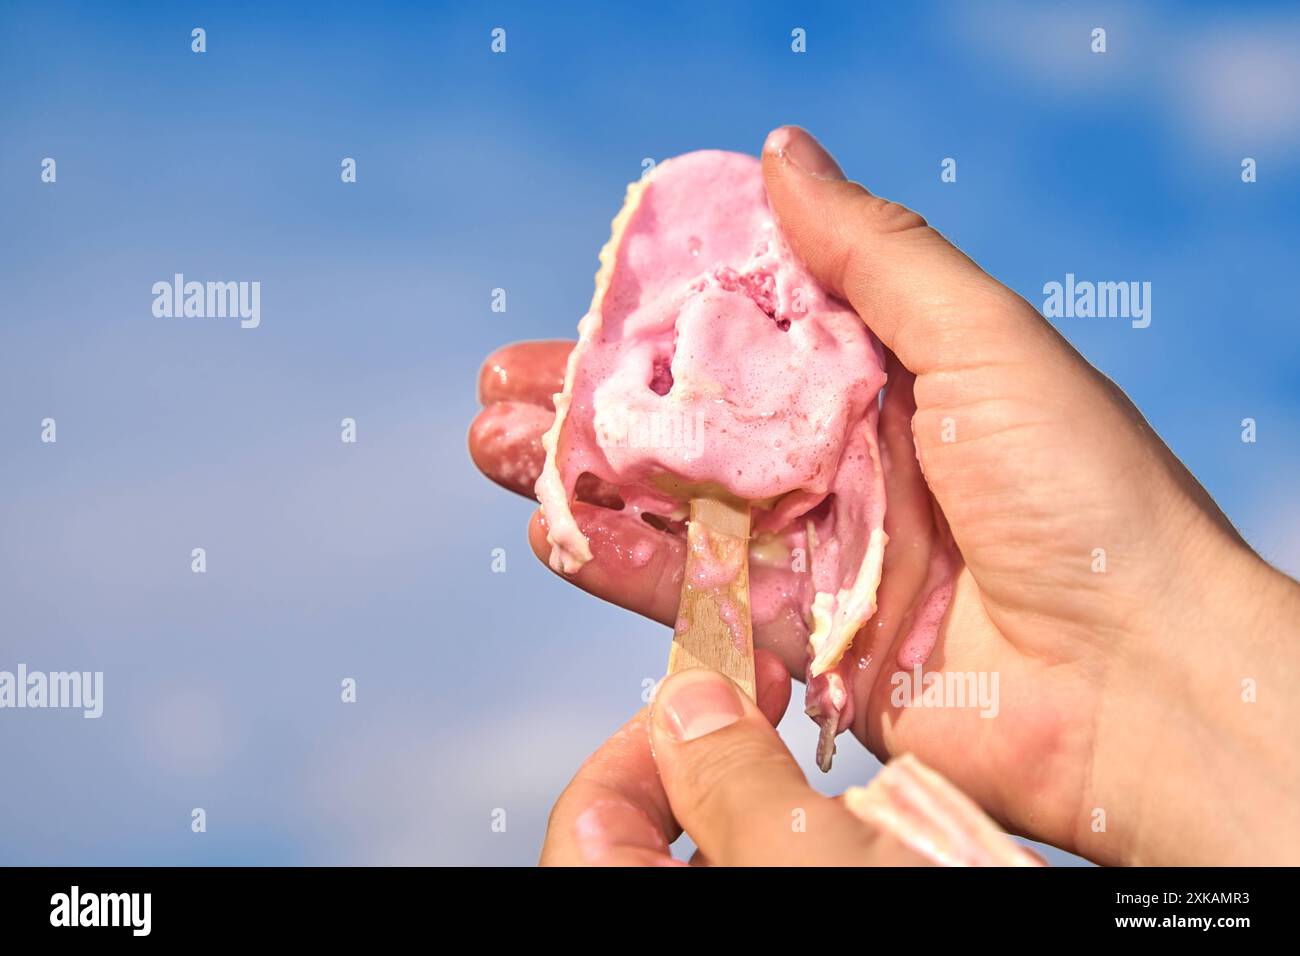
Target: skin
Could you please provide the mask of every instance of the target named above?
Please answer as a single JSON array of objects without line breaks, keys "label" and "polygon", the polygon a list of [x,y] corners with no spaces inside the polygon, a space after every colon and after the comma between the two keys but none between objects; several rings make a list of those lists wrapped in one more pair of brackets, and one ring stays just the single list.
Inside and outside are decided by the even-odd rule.
[{"label": "skin", "polygon": [[[837,165],[807,133],[787,126],[770,134],[762,155],[768,195],[786,238],[824,287],[849,301],[891,353],[880,432],[889,470],[886,562],[878,613],[856,639],[873,661],[854,686],[858,715],[851,732],[879,757],[910,752],[942,773],[1008,829],[1108,864],[1300,864],[1300,586],[1255,555],[1119,388],[1086,362],[1031,305],[989,276],[915,213],[845,180]],[[1001,710],[992,720],[971,709],[894,708],[888,700],[901,624],[919,597],[931,550],[940,546],[935,514],[945,517],[961,557],[955,593],[927,669],[998,673]],[[515,491],[531,495],[530,468],[507,469],[547,423],[545,390],[558,391],[569,343],[520,343],[490,357],[479,386],[485,408],[470,433],[471,454],[484,473]],[[680,552],[669,540],[648,567],[631,568],[619,547],[597,548],[596,559],[571,580],[585,590],[669,624],[675,616]],[[617,542],[621,515],[601,506],[606,490],[586,488],[579,521],[590,534]],[[536,514],[528,530],[533,549],[545,558],[544,528]],[[780,634],[755,636],[797,666]]]},{"label": "skin", "polygon": [[[996,829],[971,802],[911,760],[892,765],[850,801],[825,796],[812,789],[773,727],[790,701],[790,676],[783,662],[769,651],[756,652],[756,704],[721,674],[703,670],[686,671],[665,679],[651,705],[638,713],[586,761],[553,808],[541,857],[542,865],[659,866],[684,865],[671,857],[669,846],[685,830],[699,846],[693,865],[917,866],[948,862],[953,831],[985,835],[974,860],[989,865],[1040,865],[1038,861]],[[928,815],[907,812],[919,804],[933,810]],[[682,713],[705,719],[703,725],[681,718]]]}]

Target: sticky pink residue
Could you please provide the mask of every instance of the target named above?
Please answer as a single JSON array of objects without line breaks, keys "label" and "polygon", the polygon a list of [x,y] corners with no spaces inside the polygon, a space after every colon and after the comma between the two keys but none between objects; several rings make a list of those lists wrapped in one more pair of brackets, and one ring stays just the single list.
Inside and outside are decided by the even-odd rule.
[{"label": "sticky pink residue", "polygon": [[937,642],[939,628],[953,595],[953,583],[950,579],[928,593],[917,610],[910,629],[899,650],[898,663],[905,668],[911,668],[925,663],[932,653]]},{"label": "sticky pink residue", "polygon": [[718,604],[719,616],[727,626],[733,647],[739,652],[744,653],[744,622],[738,606],[732,601],[722,597]]},{"label": "sticky pink residue", "polygon": [[897,660],[901,668],[910,669],[924,664],[933,652],[938,640],[939,630],[953,596],[959,556],[946,524],[939,516],[940,541],[931,556],[923,592],[924,596],[913,610],[909,628],[899,648]]},{"label": "sticky pink residue", "polygon": [[719,549],[718,538],[706,528],[698,530],[689,540],[692,574],[690,583],[700,588],[719,589],[726,587],[735,581],[740,571],[740,562],[745,556],[743,551],[738,547],[733,548],[731,553]]},{"label": "sticky pink residue", "polygon": [[642,568],[648,565],[654,553],[655,549],[653,542],[648,539],[642,538],[635,543],[628,553],[628,564],[636,568]]}]

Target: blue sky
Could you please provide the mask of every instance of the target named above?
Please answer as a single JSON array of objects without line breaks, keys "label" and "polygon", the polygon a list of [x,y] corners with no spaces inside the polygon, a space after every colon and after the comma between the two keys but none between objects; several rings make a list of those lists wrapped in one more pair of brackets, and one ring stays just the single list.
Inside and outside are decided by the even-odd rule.
[{"label": "blue sky", "polygon": [[[707,146],[757,152],[768,128],[792,121],[816,132],[855,179],[918,210],[998,277],[1038,305],[1043,283],[1077,277],[1153,283],[1153,324],[1137,331],[1121,320],[1059,319],[1062,333],[1125,389],[1266,557],[1300,571],[1298,325],[1295,280],[1300,228],[1300,16],[1292,6],[1256,4],[707,4],[267,5],[6,3],[0,11],[0,444],[0,668],[104,670],[106,715],[96,722],[54,710],[0,714],[0,863],[532,863],[551,802],[584,756],[640,704],[642,682],[663,672],[668,632],[565,587],[532,559],[522,536],[529,503],[509,498],[475,474],[463,449],[479,361],[508,339],[569,336],[589,300],[597,250],[640,162]],[[262,326],[244,331],[232,320],[154,318],[151,285],[179,271],[192,278],[262,282]],[[826,789],[863,781],[876,762],[845,744]],[[811,768],[812,725],[793,707],[781,729]],[[1108,29],[1108,53],[1088,52],[1092,27]],[[358,703],[339,703],[339,680],[357,679]],[[358,420],[358,444],[339,442],[341,418]],[[208,573],[190,573],[191,548],[207,548]],[[342,157],[357,158],[358,183],[340,183]],[[208,833],[190,833],[190,808],[207,810]],[[489,53],[492,28],[507,29],[507,54]],[[958,159],[958,182],[939,182],[942,158]],[[1243,156],[1258,160],[1259,182],[1240,182]],[[1240,420],[1258,420],[1259,442],[1242,444]],[[40,182],[42,158],[57,159],[58,183]],[[58,443],[39,442],[44,417],[57,419]],[[808,53],[790,52],[792,28],[807,30]],[[206,28],[208,53],[190,52],[193,27]],[[489,310],[494,287],[508,289],[508,312]],[[507,549],[507,573],[490,572],[495,547]],[[506,833],[489,828],[494,808],[507,810]]]}]

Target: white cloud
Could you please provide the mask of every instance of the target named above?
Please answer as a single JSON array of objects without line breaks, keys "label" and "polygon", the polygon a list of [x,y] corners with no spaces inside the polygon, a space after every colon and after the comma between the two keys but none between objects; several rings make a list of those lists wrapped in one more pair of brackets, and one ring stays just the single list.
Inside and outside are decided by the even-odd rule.
[{"label": "white cloud", "polygon": [[1194,36],[1181,46],[1175,75],[1171,77],[1171,93],[1178,98],[1184,112],[1184,120],[1208,144],[1236,145],[1242,148],[1295,148],[1300,145],[1300,20],[1295,19],[1245,24]]},{"label": "white cloud", "polygon": [[[1022,79],[1027,93],[1072,104],[1082,94],[1144,104],[1156,117],[1168,115],[1199,150],[1300,150],[1300,16],[1290,13],[1239,11],[1193,18],[1184,11],[1153,4],[1097,5],[1084,9],[1061,5],[1035,5],[1013,2],[997,10],[972,4],[951,20],[958,43],[993,66],[1000,66]],[[1107,53],[1091,52],[1090,35],[1096,26],[1107,30]]]}]

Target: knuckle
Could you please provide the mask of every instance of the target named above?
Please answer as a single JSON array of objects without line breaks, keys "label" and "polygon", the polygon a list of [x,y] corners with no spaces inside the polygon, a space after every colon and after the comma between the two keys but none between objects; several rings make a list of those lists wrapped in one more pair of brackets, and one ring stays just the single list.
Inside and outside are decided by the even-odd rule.
[{"label": "knuckle", "polygon": [[873,241],[905,234],[932,232],[925,219],[918,213],[899,203],[876,196],[858,187],[842,210],[834,227],[838,239],[831,245],[836,250],[829,267],[832,280],[843,293],[862,285],[870,286],[871,273],[876,267],[877,255],[871,247]]},{"label": "knuckle", "polygon": [[897,202],[870,195],[861,196],[859,215],[868,220],[876,231],[886,233],[906,232],[928,228],[928,223],[920,214]]}]

